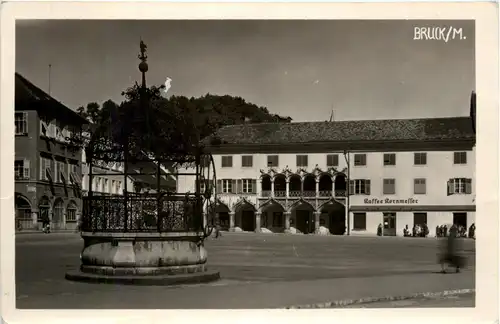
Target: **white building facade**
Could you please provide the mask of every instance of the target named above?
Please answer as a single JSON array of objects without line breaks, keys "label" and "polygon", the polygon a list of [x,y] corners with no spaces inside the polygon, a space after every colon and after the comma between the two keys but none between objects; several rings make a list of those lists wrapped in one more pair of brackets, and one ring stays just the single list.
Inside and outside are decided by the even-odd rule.
[{"label": "white building facade", "polygon": [[[217,179],[215,185],[217,194],[215,203],[221,226],[225,230],[288,233],[348,235],[376,235],[379,224],[383,227],[385,236],[402,236],[406,224],[411,231],[412,226],[427,224],[431,236],[435,236],[436,226],[456,224],[467,228],[475,222],[475,136],[469,116],[456,118],[331,122],[276,124],[249,124],[225,127],[216,134],[217,140],[208,146],[214,157]],[[192,178],[179,177],[177,183],[179,192],[194,191],[195,184]]]}]

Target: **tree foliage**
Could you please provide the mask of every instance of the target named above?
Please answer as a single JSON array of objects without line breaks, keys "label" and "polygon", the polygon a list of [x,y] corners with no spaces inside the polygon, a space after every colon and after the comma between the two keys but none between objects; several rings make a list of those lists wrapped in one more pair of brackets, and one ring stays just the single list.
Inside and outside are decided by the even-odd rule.
[{"label": "tree foliage", "polygon": [[104,102],[101,107],[97,102],[91,102],[85,107],[80,107],[77,111],[91,122],[86,134],[72,140],[86,147],[87,156],[91,155],[95,159],[106,161],[140,160],[145,157],[149,156],[162,161],[190,161],[194,160],[196,150],[201,150],[200,141],[204,138],[213,134],[221,127],[234,124],[272,122],[290,122],[292,118],[270,113],[267,108],[250,103],[239,97],[210,95],[210,94],[197,98],[189,98],[182,96],[172,96],[167,99],[161,95],[161,87],[155,86],[141,90],[140,85],[136,84],[122,93],[125,99],[122,103],[118,104],[110,100]]}]

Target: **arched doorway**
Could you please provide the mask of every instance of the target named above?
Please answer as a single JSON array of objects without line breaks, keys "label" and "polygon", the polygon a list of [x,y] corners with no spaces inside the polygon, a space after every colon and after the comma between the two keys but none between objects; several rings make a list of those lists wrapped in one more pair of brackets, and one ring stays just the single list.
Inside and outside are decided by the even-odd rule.
[{"label": "arched doorway", "polygon": [[294,227],[300,232],[305,234],[314,233],[315,229],[314,219],[313,215],[314,209],[312,205],[304,201],[299,201],[297,205],[292,208],[292,216],[295,221]]},{"label": "arched doorway", "polygon": [[327,174],[322,174],[319,180],[319,196],[322,197],[331,197],[332,195],[332,184],[333,182],[331,176]]},{"label": "arched doorway", "polygon": [[300,197],[301,195],[301,179],[299,175],[293,175],[290,177],[289,186],[289,196],[292,197]]},{"label": "arched doorway", "polygon": [[328,227],[331,234],[336,235],[344,235],[346,231],[346,222],[345,207],[340,203],[332,200],[326,204],[321,208],[322,215],[326,214],[326,218],[328,222]]},{"label": "arched doorway", "polygon": [[286,195],[286,178],[284,175],[280,174],[274,178],[274,196],[277,197],[285,197]]},{"label": "arched doorway", "polygon": [[316,195],[316,179],[314,175],[309,174],[304,177],[303,184],[303,191],[302,195],[305,197],[315,197]]},{"label": "arched doorway", "polygon": [[346,175],[342,173],[338,173],[335,177],[335,197],[346,197],[347,190],[347,186]]},{"label": "arched doorway", "polygon": [[228,231],[230,227],[230,210],[227,205],[220,203],[216,205],[215,209],[215,213],[217,213],[219,221],[220,228],[221,230]]},{"label": "arched doorway", "polygon": [[63,226],[64,218],[64,204],[63,199],[59,198],[55,200],[53,210],[52,224],[51,227],[55,228],[53,229],[58,229],[62,227]]},{"label": "arched doorway", "polygon": [[263,175],[261,179],[261,196],[264,197],[270,197],[271,195],[271,177],[268,175]]},{"label": "arched doorway", "polygon": [[15,199],[16,217],[16,228],[20,229],[27,228],[31,228],[33,224],[32,217],[32,211],[31,204],[27,198],[22,195],[16,193]]},{"label": "arched doorway", "polygon": [[238,206],[235,211],[236,222],[242,230],[248,232],[255,231],[256,228],[255,207],[249,203],[245,201]]},{"label": "arched doorway", "polygon": [[43,222],[44,220],[49,221],[50,221],[50,202],[48,198],[49,197],[44,196],[40,199],[39,203],[39,207],[38,222]]},{"label": "arched doorway", "polygon": [[261,228],[265,228],[275,233],[283,233],[285,229],[285,210],[283,206],[276,201],[272,200],[272,201],[261,208],[262,213],[261,216]]}]

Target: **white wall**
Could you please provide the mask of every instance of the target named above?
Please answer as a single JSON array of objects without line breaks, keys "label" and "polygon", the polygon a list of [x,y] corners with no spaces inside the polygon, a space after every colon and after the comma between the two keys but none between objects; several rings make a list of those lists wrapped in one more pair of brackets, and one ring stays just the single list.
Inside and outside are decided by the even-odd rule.
[{"label": "white wall", "polygon": [[[370,205],[364,200],[375,198],[380,200],[391,199],[404,199],[413,198],[419,201],[414,205],[474,205],[475,191],[475,151],[468,151],[467,156],[467,164],[461,165],[455,165],[453,160],[454,152],[427,152],[427,165],[414,165],[414,152],[396,152],[396,166],[383,166],[383,152],[367,153],[367,166],[354,166],[354,154],[351,154],[351,164],[350,179],[371,179],[371,192],[369,196],[363,195],[354,195],[350,197],[350,205]],[[447,181],[452,178],[472,178],[472,195],[458,194],[447,196]],[[383,180],[386,178],[396,179],[396,195],[383,195]],[[426,178],[426,195],[414,195],[414,178]]]},{"label": "white wall", "polygon": [[[371,195],[350,195],[349,206],[358,206],[368,207],[372,206],[405,205],[404,203],[387,203],[386,199],[414,200],[413,206],[470,206],[475,205],[475,150],[467,152],[467,164],[461,165],[455,165],[453,160],[454,156],[454,151],[435,151],[427,152],[427,165],[414,165],[414,152],[385,152],[396,154],[396,166],[384,166],[383,152],[362,152],[367,154],[367,166],[354,166],[354,153],[350,153],[350,179],[371,179]],[[233,155],[233,166],[223,168],[221,164],[223,155],[219,154],[214,156],[217,179],[259,179],[261,175],[260,169],[267,170],[267,154],[253,154],[253,167],[241,167],[241,156],[250,154],[243,154]],[[343,153],[339,152],[320,153],[308,154],[308,166],[305,170],[312,171],[316,165],[323,170],[327,170],[327,154],[338,154],[338,171],[342,171],[347,166]],[[438,212],[421,210],[427,213],[428,225],[430,233],[433,237],[436,225],[451,224],[453,219],[453,210]],[[447,181],[452,178],[472,178],[472,194],[459,194],[447,195]],[[366,231],[350,231],[354,235],[374,235],[378,226],[383,220],[383,211],[366,211]],[[279,165],[275,169],[280,172],[287,166],[293,172],[297,172],[296,155],[301,153],[296,153],[279,154]],[[409,228],[413,228],[413,211],[397,212],[396,227],[397,235],[402,235],[404,226],[408,224]],[[179,176],[177,184],[180,192],[195,191],[194,176]],[[383,195],[383,178],[396,179],[396,195]],[[218,194],[219,199],[232,209],[243,195],[227,194]],[[426,194],[414,194],[414,178],[426,178]],[[257,195],[245,194],[245,198],[253,204],[257,204],[257,198],[260,194],[261,188],[257,181]],[[467,212],[467,222],[469,227],[475,220],[475,212]],[[364,199],[375,199],[384,201],[374,205]],[[321,217],[325,219],[325,227],[328,227],[328,219],[324,213]],[[351,213],[351,230],[353,223],[353,213]],[[184,169],[179,171],[184,172],[189,170]],[[193,168],[188,172],[194,172]]]}]

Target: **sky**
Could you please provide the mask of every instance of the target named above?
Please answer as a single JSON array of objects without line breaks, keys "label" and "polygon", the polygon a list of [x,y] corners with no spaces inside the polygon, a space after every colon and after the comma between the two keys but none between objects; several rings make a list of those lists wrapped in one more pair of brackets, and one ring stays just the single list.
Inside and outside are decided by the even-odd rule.
[{"label": "sky", "polygon": [[[336,120],[443,117],[468,115],[470,94],[475,88],[474,21],[420,21],[402,20],[396,21],[302,20],[288,21],[194,20],[133,21],[117,20],[41,20],[37,21],[18,21],[16,27],[16,71],[47,92],[49,87],[49,63],[51,67],[51,96],[73,109],[93,101],[101,103],[109,99],[119,102],[123,100],[121,92],[141,79],[138,64],[139,44],[141,37],[148,47],[148,85],[162,85],[169,76],[172,80],[168,95],[200,96],[208,93],[212,94],[240,96],[249,102],[268,108],[270,112],[292,117],[294,121],[329,120],[332,109]],[[461,28],[466,39],[434,40],[414,40],[414,27],[437,27]]]}]

